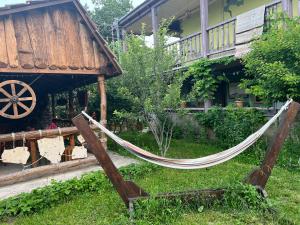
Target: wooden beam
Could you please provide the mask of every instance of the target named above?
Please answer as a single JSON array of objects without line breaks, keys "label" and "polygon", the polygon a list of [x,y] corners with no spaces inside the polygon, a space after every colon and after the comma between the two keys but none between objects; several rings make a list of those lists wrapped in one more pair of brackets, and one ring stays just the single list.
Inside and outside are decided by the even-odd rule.
[{"label": "wooden beam", "polygon": [[39,69],[35,68],[31,69],[24,69],[15,64],[16,66],[16,68],[0,68],[0,72],[3,73],[13,73],[32,74],[54,74],[73,75],[99,75],[100,72],[103,72],[103,68],[92,70],[83,69],[75,70],[70,69],[62,70],[57,69],[53,70],[49,69]]},{"label": "wooden beam", "polygon": [[88,157],[89,158],[70,161],[57,164],[53,164],[39,167],[18,172],[0,177],[0,187],[6,186],[35,179],[42,177],[48,176],[61,173],[68,172],[91,166],[96,165],[98,164],[96,159],[92,156]]},{"label": "wooden beam", "polygon": [[[0,142],[7,142],[15,140],[15,141],[22,140],[23,140],[24,137],[26,140],[35,139],[46,138],[60,136],[67,136],[73,134],[78,134],[79,132],[77,128],[75,127],[68,127],[64,128],[60,128],[60,132],[59,129],[43,130],[41,130],[41,135],[39,131],[35,131],[21,132],[15,133],[15,137],[13,140],[12,134],[1,134],[0,137]],[[91,126],[91,127],[93,130],[97,130],[99,129],[95,126]]]},{"label": "wooden beam", "polygon": [[[101,115],[100,122],[103,126],[106,126],[107,124],[107,100],[105,84],[105,77],[104,75],[100,75],[99,77],[98,75],[98,89],[100,97],[100,111]],[[105,133],[103,132],[101,132],[101,139],[105,139],[106,137]],[[106,144],[105,142],[104,147],[107,151],[107,143]]]},{"label": "wooden beam", "polygon": [[127,207],[129,207],[130,198],[136,198],[140,196],[147,196],[149,195],[136,185],[129,181],[125,181],[112,161],[108,154],[99,140],[89,126],[88,123],[82,115],[79,115],[72,120],[75,125],[78,129],[85,140],[89,148],[94,154],[104,171],[112,183]]},{"label": "wooden beam", "polygon": [[286,114],[279,127],[277,132],[273,138],[270,147],[265,156],[265,158],[259,169],[254,170],[246,179],[246,182],[251,184],[255,186],[259,186],[260,188],[264,189],[269,178],[271,174],[273,168],[279,155],[281,149],[292,125],[300,109],[300,104],[295,102],[293,102],[289,107],[289,108]]},{"label": "wooden beam", "polygon": [[203,57],[207,57],[209,50],[209,44],[207,28],[208,28],[208,0],[200,0],[200,12],[201,24],[202,42],[202,53]]}]

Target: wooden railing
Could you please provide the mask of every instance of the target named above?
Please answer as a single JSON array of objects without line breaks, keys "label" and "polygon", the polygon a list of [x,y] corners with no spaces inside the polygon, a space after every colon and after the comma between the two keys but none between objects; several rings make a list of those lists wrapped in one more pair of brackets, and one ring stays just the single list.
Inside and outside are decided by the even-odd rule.
[{"label": "wooden railing", "polygon": [[[235,49],[236,43],[236,17],[207,28],[208,37],[208,57],[215,54],[227,52]],[[172,53],[176,59],[177,65],[186,63],[200,58],[203,56],[202,47],[202,37],[201,32],[198,32],[181,39],[168,45],[167,46],[168,51]],[[277,0],[267,5],[266,4],[265,21],[265,30],[268,29],[278,13],[282,12],[282,0]]]},{"label": "wooden railing", "polygon": [[192,34],[168,45],[167,46],[168,51],[176,57],[176,60],[177,64],[183,63],[187,62],[192,61],[201,57],[202,47],[201,32],[197,32],[197,33]]},{"label": "wooden railing", "polygon": [[265,17],[265,30],[268,30],[270,28],[272,21],[273,20],[278,18],[275,17],[279,14],[277,13],[283,12],[282,7],[282,1],[280,0],[278,0],[271,3],[266,6]]},{"label": "wooden railing", "polygon": [[209,46],[209,54],[211,54],[223,52],[231,49],[234,48],[235,44],[235,30],[236,18],[232,18],[232,19],[224,21],[216,25],[209,27],[207,31],[208,32]]},{"label": "wooden railing", "polygon": [[[76,127],[65,127],[63,128],[47,130],[32,131],[15,133],[5,134],[0,134],[0,157],[4,149],[12,149],[14,145],[14,147],[20,147],[24,146],[28,147],[30,154],[31,164],[30,162],[30,167],[35,167],[39,166],[39,158],[37,140],[44,138],[51,138],[60,136],[64,138],[64,139],[68,144],[65,149],[65,151],[62,157],[62,161],[68,161],[72,160],[72,150],[75,146],[75,137],[80,133]],[[98,130],[98,128],[94,126],[90,126],[94,130]]]}]

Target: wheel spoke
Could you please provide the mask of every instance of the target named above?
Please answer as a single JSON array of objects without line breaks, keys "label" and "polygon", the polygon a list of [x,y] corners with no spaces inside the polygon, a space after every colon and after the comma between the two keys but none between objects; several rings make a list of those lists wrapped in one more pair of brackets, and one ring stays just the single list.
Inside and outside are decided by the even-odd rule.
[{"label": "wheel spoke", "polygon": [[13,108],[14,116],[18,116],[18,108],[16,103],[13,103]]},{"label": "wheel spoke", "polygon": [[31,101],[34,99],[31,97],[22,97],[24,98],[20,98],[17,100],[22,101]]},{"label": "wheel spoke", "polygon": [[8,98],[12,98],[12,95],[11,95],[6,91],[2,88],[0,88],[0,92]]},{"label": "wheel spoke", "polygon": [[28,87],[24,87],[17,95],[19,98],[21,96],[26,92],[27,88]]},{"label": "wheel spoke", "polygon": [[16,84],[12,83],[9,85],[11,86],[12,96],[15,96],[16,94],[16,90],[15,85]]},{"label": "wheel spoke", "polygon": [[26,111],[26,112],[30,110],[31,109],[21,102],[16,103]]},{"label": "wheel spoke", "polygon": [[8,98],[4,98],[6,99],[0,99],[0,103],[9,102],[11,100]]},{"label": "wheel spoke", "polygon": [[10,102],[3,108],[2,109],[0,112],[0,113],[4,113],[9,109],[7,108],[11,107],[12,103]]}]

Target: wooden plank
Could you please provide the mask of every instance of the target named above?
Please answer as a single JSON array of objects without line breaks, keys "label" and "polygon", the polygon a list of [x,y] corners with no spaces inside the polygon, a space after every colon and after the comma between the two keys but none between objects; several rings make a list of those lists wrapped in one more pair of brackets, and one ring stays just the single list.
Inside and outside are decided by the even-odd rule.
[{"label": "wooden plank", "polygon": [[35,67],[40,69],[44,69],[48,67],[48,44],[45,37],[46,35],[45,33],[43,23],[44,25],[44,20],[43,11],[42,11],[34,10],[36,11],[32,11],[26,15],[26,22],[28,29],[32,47],[33,48],[34,56],[34,61]]},{"label": "wooden plank", "polygon": [[64,26],[66,47],[66,52],[68,63],[69,68],[75,70],[77,70],[83,67],[82,61],[82,50],[81,43],[79,35],[79,22],[77,18],[76,12],[69,10],[63,10],[62,17],[63,22]]},{"label": "wooden plank", "polygon": [[15,73],[34,74],[53,74],[53,73],[57,74],[74,75],[99,75],[104,68],[98,69],[88,70],[84,69],[78,70],[73,70],[69,69],[63,70],[55,70],[55,72],[53,70],[46,68],[48,69],[39,69],[35,68],[31,69],[15,68],[0,68],[0,72],[7,73]]},{"label": "wooden plank", "polygon": [[48,51],[48,61],[49,69],[54,70],[55,70],[58,68],[57,64],[58,66],[57,59],[58,61],[57,50],[57,39],[55,30],[53,22],[49,12],[49,10],[46,10],[44,14],[43,22],[44,22],[43,26],[44,26],[45,35]]},{"label": "wooden plank", "polygon": [[85,24],[81,23],[80,24],[80,36],[82,48],[83,60],[83,64],[86,69],[90,70],[95,68],[95,62],[93,45],[93,41],[90,36],[85,26]]},{"label": "wooden plank", "polygon": [[55,56],[57,60],[56,63],[59,69],[63,70],[67,69],[67,61],[66,48],[65,35],[63,21],[63,15],[61,10],[57,9],[51,9],[50,11],[50,15],[52,19],[56,33],[56,46],[57,44],[56,50],[56,54]]},{"label": "wooden plank", "polygon": [[34,68],[34,64],[33,51],[31,44],[31,41],[29,36],[29,32],[27,29],[25,18],[24,14],[18,14],[14,16],[14,24],[16,37],[18,50],[19,61],[23,69],[30,69]]},{"label": "wooden plank", "polygon": [[107,60],[105,56],[101,52],[98,45],[95,41],[93,41],[94,53],[95,63],[95,67],[96,69],[100,69],[107,66]]},{"label": "wooden plank", "polygon": [[75,117],[72,121],[78,129],[85,140],[89,148],[94,154],[100,164],[117,191],[127,207],[129,207],[130,198],[136,198],[142,196],[150,196],[136,185],[131,182],[126,182],[116,168],[108,154],[103,147],[101,143],[94,133],[90,128],[88,123],[82,115],[78,115],[80,116]]},{"label": "wooden plank", "polygon": [[0,20],[0,68],[5,68],[9,65],[8,64],[7,47],[6,46],[5,29],[4,22],[3,20]]},{"label": "wooden plank", "polygon": [[11,174],[3,176],[0,177],[0,187],[1,187],[31,180],[46,176],[72,171],[91,166],[96,165],[97,165],[97,161],[94,156],[83,159],[75,160],[71,161],[62,163],[43,166]]},{"label": "wooden plank", "polygon": [[246,183],[247,182],[255,186],[259,186],[260,188],[264,189],[271,174],[273,168],[276,162],[279,155],[281,149],[292,125],[300,109],[300,104],[295,102],[293,102],[289,107],[289,108],[286,114],[279,127],[277,132],[273,138],[271,145],[265,156],[265,158],[259,169],[254,170],[246,179]]},{"label": "wooden plank", "polygon": [[265,17],[265,7],[263,4],[263,6],[253,9],[237,16],[236,29],[236,34],[241,33],[255,28],[260,27],[264,25]]},{"label": "wooden plank", "polygon": [[17,43],[16,39],[14,26],[13,23],[12,16],[10,16],[6,18],[4,23],[5,25],[5,37],[7,49],[9,49],[7,52],[8,56],[9,66],[12,68],[17,68],[19,65],[18,56]]},{"label": "wooden plank", "polygon": [[248,43],[260,37],[263,33],[263,27],[258,27],[260,28],[255,28],[242,33],[236,34],[236,44],[238,45]]}]

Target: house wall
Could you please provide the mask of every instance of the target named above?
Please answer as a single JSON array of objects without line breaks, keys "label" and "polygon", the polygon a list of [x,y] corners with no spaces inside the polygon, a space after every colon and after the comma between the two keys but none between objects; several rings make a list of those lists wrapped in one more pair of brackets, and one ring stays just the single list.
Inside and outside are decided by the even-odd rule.
[{"label": "house wall", "polygon": [[[212,26],[226,20],[241,14],[250,10],[258,7],[264,4],[268,4],[269,3],[273,1],[271,0],[245,0],[243,5],[239,6],[233,6],[229,9],[233,12],[231,16],[229,12],[224,12],[224,4],[225,0],[216,0],[215,2],[209,5],[209,26]],[[200,13],[198,9],[196,12],[191,15],[187,18],[183,18],[181,24],[183,32],[181,36],[184,37],[186,36],[197,32],[200,31]],[[298,0],[293,0],[293,15],[296,16],[299,14],[298,11]]]}]

